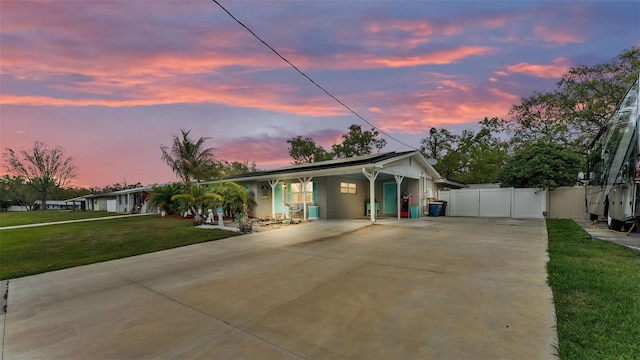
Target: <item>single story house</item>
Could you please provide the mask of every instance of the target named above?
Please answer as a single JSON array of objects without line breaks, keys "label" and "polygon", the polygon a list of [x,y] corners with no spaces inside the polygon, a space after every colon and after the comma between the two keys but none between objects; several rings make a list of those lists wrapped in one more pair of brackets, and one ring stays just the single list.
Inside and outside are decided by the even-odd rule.
[{"label": "single story house", "polygon": [[[80,211],[86,209],[86,201],[84,197],[78,197],[73,199],[63,200],[46,200],[46,210],[73,210]],[[42,206],[42,201],[36,199],[35,204],[38,208]]]},{"label": "single story house", "polygon": [[158,210],[151,207],[148,203],[149,196],[152,190],[152,186],[147,186],[110,192],[110,193],[90,195],[85,196],[87,200],[87,210],[94,211],[104,211],[120,213],[146,213],[155,212]]},{"label": "single story house", "polygon": [[428,214],[429,202],[438,199],[438,190],[448,188],[460,188],[466,185],[442,178],[428,160],[418,151],[390,152],[290,166],[278,169],[244,174],[222,180],[235,182],[254,192],[257,205],[251,215],[264,218],[293,217],[297,216],[303,219],[328,219],[369,217],[373,223],[377,217],[417,217]]}]

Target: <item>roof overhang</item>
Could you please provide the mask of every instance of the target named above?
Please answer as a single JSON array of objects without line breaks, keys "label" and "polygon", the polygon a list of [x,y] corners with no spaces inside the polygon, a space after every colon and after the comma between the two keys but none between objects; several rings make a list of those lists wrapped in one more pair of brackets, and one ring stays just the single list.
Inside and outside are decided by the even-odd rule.
[{"label": "roof overhang", "polygon": [[453,180],[451,180],[443,177],[439,179],[434,181],[436,184],[440,184],[456,189],[463,188],[467,188],[468,186],[469,185]]},{"label": "roof overhang", "polygon": [[[298,165],[257,173],[250,173],[220,180],[219,181],[226,182],[231,181],[236,182],[259,181],[281,180],[285,181],[290,180],[297,180],[302,178],[346,175],[365,178],[362,174],[362,169],[376,169],[381,173],[387,173],[391,175],[403,175],[394,169],[386,168],[389,164],[408,158],[412,158],[417,159],[424,168],[428,169],[429,174],[424,174],[434,178],[441,178],[438,173],[422,154],[418,151],[409,151],[411,152],[377,154],[345,159],[330,160],[322,162]],[[216,181],[203,182],[203,184],[208,184],[218,182]]]}]

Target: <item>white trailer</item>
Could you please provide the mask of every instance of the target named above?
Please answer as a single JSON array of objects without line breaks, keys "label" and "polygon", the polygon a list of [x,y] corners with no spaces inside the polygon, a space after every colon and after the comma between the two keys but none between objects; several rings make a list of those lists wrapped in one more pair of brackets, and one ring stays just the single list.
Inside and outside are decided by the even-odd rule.
[{"label": "white trailer", "polygon": [[606,218],[609,229],[624,230],[638,229],[640,217],[640,145],[639,136],[640,116],[639,99],[640,95],[639,78],[627,93],[596,138],[589,152],[587,161],[588,173],[588,183],[586,189],[586,207],[592,221],[601,218]]}]

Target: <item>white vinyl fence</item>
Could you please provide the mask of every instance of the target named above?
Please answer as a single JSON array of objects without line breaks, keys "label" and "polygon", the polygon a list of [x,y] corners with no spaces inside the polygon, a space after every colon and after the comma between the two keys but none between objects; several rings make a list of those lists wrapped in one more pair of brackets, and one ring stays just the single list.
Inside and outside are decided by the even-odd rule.
[{"label": "white vinyl fence", "polygon": [[490,188],[486,189],[464,189],[445,191],[439,191],[439,200],[447,201],[446,216],[483,217],[537,218],[544,218],[547,208],[547,191],[542,191],[538,189],[504,188]]}]

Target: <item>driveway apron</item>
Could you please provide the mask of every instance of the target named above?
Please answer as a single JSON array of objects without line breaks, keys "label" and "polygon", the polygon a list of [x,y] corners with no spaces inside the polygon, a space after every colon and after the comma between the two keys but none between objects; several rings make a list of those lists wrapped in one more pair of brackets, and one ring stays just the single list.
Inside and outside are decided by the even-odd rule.
[{"label": "driveway apron", "polygon": [[309,359],[359,358],[368,359],[554,359],[556,337],[552,293],[546,282],[547,238],[544,220],[489,219],[442,217],[380,221],[375,226],[364,220],[321,221],[49,273],[8,280],[8,312],[2,316],[2,359],[207,359],[266,358]]}]

